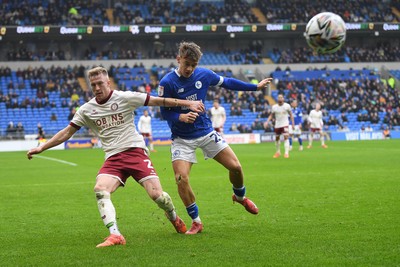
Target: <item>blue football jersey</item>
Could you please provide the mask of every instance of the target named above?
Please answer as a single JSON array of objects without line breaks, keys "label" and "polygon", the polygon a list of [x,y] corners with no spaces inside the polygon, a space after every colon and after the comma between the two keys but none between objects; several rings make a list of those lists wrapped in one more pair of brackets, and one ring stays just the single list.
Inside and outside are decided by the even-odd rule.
[{"label": "blue football jersey", "polygon": [[[170,72],[161,79],[158,91],[159,96],[191,100],[202,100],[204,103],[209,86],[219,86],[223,83],[224,79],[223,77],[208,69],[197,67],[189,78],[187,78],[180,76],[177,70]],[[206,112],[200,114],[193,124],[181,122],[178,120],[179,114],[191,112],[188,108],[184,107],[167,108],[161,107],[161,112],[165,120],[167,120],[172,133],[172,138],[180,137],[186,139],[194,139],[205,135],[209,133],[213,130],[211,121]]]},{"label": "blue football jersey", "polygon": [[[238,91],[256,91],[258,86],[258,85],[241,81],[234,78],[223,77],[208,69],[197,67],[190,77],[186,78],[180,75],[177,69],[167,74],[161,79],[158,91],[160,97],[168,97],[191,100],[205,101],[206,96],[209,86],[222,86],[227,89]],[[206,113],[201,113],[197,118],[193,124],[189,124],[179,121],[179,115],[183,113],[188,113],[190,110],[184,107],[169,108],[161,107],[162,116],[167,120],[172,132],[172,138],[179,137],[186,139],[193,139],[204,136],[213,130],[211,121]]]},{"label": "blue football jersey", "polygon": [[[292,112],[294,119],[294,121],[295,125],[299,125],[302,124],[302,110],[298,107],[294,108],[292,108]],[[291,125],[291,121],[289,118],[290,123]]]}]

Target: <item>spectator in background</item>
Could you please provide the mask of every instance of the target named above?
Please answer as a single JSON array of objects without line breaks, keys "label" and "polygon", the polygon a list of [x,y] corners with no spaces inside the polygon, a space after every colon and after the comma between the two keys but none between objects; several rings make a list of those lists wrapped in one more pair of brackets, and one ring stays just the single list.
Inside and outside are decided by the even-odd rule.
[{"label": "spectator in background", "polygon": [[256,118],[252,124],[251,126],[251,130],[253,131],[264,130],[264,127],[262,122],[258,120],[260,119]]},{"label": "spectator in background", "polygon": [[17,129],[16,128],[14,125],[13,121],[10,121],[7,127],[6,132],[7,137],[11,139],[15,138]]},{"label": "spectator in background", "polygon": [[372,132],[373,130],[373,128],[368,124],[365,129],[366,132]]},{"label": "spectator in background", "polygon": [[38,134],[36,138],[37,141],[38,139],[40,143],[40,140],[45,139],[45,132],[40,122],[39,124],[38,122],[37,126],[37,130]]},{"label": "spectator in background", "polygon": [[230,131],[238,131],[238,129],[236,123],[232,123],[231,128],[230,126]]},{"label": "spectator in background", "polygon": [[22,123],[23,122],[18,122],[18,123],[16,127],[16,135],[18,139],[24,139],[25,131],[24,132],[24,127]]},{"label": "spectator in background", "polygon": [[80,96],[78,94],[76,89],[73,89],[73,92],[71,96],[70,100],[72,104],[74,103],[78,103],[79,105]]},{"label": "spectator in background", "polygon": [[70,112],[68,116],[68,120],[71,121],[73,118],[76,112],[76,108],[71,108]]},{"label": "spectator in background", "polygon": [[50,119],[50,121],[57,121],[57,119],[58,119],[56,114],[54,113],[52,113]]},{"label": "spectator in background", "polygon": [[383,131],[383,135],[384,139],[389,139],[391,138],[391,134],[389,128],[390,127],[385,126]]}]

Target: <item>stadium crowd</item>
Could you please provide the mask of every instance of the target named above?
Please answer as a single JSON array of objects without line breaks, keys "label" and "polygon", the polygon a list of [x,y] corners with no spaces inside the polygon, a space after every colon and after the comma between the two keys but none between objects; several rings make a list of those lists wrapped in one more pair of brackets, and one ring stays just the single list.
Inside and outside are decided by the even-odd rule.
[{"label": "stadium crowd", "polygon": [[[326,0],[318,1],[295,0],[297,1],[257,0],[254,6],[243,0],[217,1],[209,2],[156,0],[147,1],[141,0],[103,2],[99,1],[61,0],[49,0],[35,1],[24,0],[22,1],[2,1],[0,12],[0,25],[83,25],[136,24],[182,24],[213,23],[217,24],[240,23],[258,23],[265,19],[270,23],[286,23],[290,22],[305,23],[314,15],[323,11],[329,11],[341,15],[346,22],[395,22],[400,20],[397,12],[400,8],[398,1],[372,1],[368,0],[346,1],[330,1]],[[262,12],[261,18],[257,18],[251,8],[257,8]]]},{"label": "stadium crowd", "polygon": [[334,1],[325,0],[317,1],[298,0],[292,1],[266,0],[258,0],[256,5],[265,15],[269,23],[288,23],[293,22],[302,23],[306,23],[315,15],[321,12],[328,11],[338,14],[343,18],[345,22],[396,22],[400,21],[400,18],[392,11],[392,7],[399,9],[400,5],[398,1],[376,1],[366,0],[348,1],[344,0]]},{"label": "stadium crowd", "polygon": [[[305,119],[316,102],[321,103],[323,107],[325,126],[337,126],[338,131],[346,128],[349,114],[357,114],[357,121],[364,122],[366,126],[379,124],[392,130],[394,126],[400,126],[400,117],[399,96],[391,77],[389,80],[353,79],[318,79],[294,81],[279,80],[276,85],[277,92],[285,95],[285,100],[289,102],[296,99],[303,110]],[[77,81],[84,76],[85,66],[76,66],[64,68],[54,66],[47,69],[43,67],[20,69],[13,73],[9,67],[0,67],[0,79],[9,81],[4,88],[0,88],[0,104],[4,103],[6,110],[21,109],[43,109],[52,112],[50,120],[55,122],[59,118],[72,119],[75,109],[92,97],[90,90],[83,90]],[[270,114],[271,104],[261,92],[236,92],[213,86],[208,92],[206,100],[211,101],[217,99],[223,104],[229,104],[229,110],[227,115],[239,118],[254,114],[254,120],[244,124],[236,123],[227,127],[235,129],[239,132],[263,131],[262,124]],[[114,78],[117,84],[122,84],[117,81],[125,82],[130,79],[147,78],[140,81],[139,86],[118,87],[123,90],[138,91],[156,94],[156,89],[160,78],[175,66],[162,67],[154,65],[151,69],[147,70],[141,65],[125,66],[111,66],[109,70],[110,76]],[[34,90],[35,94],[21,96],[17,93],[26,90],[27,84]],[[232,70],[215,69],[214,71],[226,76],[232,76]],[[159,109],[152,109],[151,113],[155,118],[161,119]],[[58,115],[59,108],[68,108],[68,116],[63,112]],[[49,99],[49,94],[55,94],[59,100]],[[14,74],[19,84],[15,84],[11,78]],[[136,74],[132,76],[131,69],[137,70]],[[15,129],[10,126],[7,135]],[[308,124],[304,123],[303,127],[307,130]],[[264,131],[273,131],[271,127]],[[329,76],[329,69],[325,72]],[[290,69],[285,70],[290,73]]]}]

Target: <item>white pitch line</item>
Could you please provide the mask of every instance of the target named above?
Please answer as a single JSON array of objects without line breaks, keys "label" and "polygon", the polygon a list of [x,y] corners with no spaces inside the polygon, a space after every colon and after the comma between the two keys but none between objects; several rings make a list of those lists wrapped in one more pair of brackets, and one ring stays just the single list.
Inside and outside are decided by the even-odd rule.
[{"label": "white pitch line", "polygon": [[73,166],[78,166],[78,164],[66,161],[53,158],[49,157],[42,156],[36,155],[32,156],[35,157],[49,160],[59,162],[65,164],[67,164]]}]

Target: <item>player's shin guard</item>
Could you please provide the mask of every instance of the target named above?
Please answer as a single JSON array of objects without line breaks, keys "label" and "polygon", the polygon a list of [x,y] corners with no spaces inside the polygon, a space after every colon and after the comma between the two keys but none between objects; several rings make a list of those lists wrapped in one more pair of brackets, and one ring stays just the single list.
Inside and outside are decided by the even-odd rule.
[{"label": "player's shin guard", "polygon": [[195,202],[190,205],[186,207],[187,212],[190,217],[191,217],[194,222],[202,223],[201,222],[201,221],[199,216],[198,207],[196,203]]},{"label": "player's shin guard", "polygon": [[243,200],[245,196],[246,190],[245,186],[244,186],[240,188],[231,187],[233,188],[233,191],[236,197],[239,201],[243,201]]},{"label": "player's shin guard", "polygon": [[120,233],[117,226],[116,219],[116,213],[115,208],[110,198],[110,193],[106,191],[97,191],[95,192],[98,205],[99,212],[105,226],[109,229],[111,234],[120,234]]},{"label": "player's shin guard", "polygon": [[172,200],[168,193],[164,192],[155,200],[155,201],[159,207],[165,211],[167,216],[169,220],[173,221],[176,219],[176,215],[175,208],[173,204]]}]

